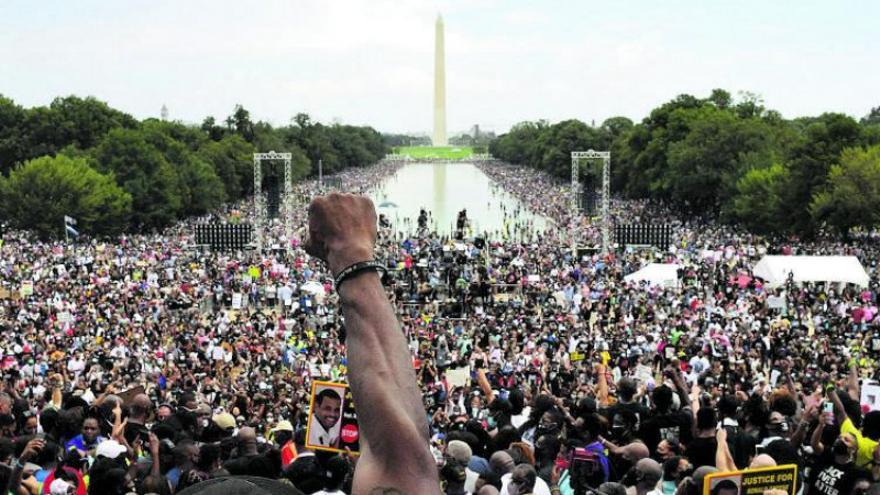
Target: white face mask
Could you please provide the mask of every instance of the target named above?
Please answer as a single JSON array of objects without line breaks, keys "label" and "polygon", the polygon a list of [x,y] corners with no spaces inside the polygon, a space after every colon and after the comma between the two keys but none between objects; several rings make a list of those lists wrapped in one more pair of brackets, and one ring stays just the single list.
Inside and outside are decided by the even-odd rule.
[{"label": "white face mask", "polygon": [[209,420],[208,418],[204,418],[203,420],[202,418],[201,424],[202,428],[207,428],[209,424]]}]

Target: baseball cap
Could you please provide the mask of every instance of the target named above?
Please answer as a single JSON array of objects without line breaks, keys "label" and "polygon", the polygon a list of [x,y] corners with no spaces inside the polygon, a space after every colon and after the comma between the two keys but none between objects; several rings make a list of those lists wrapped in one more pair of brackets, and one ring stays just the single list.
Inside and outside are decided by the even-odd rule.
[{"label": "baseball cap", "polygon": [[234,429],[236,427],[236,423],[235,419],[231,414],[226,412],[222,412],[213,416],[212,421],[220,428],[224,430]]},{"label": "baseball cap", "polygon": [[115,440],[105,440],[98,445],[96,451],[95,457],[104,457],[110,459],[116,459],[121,454],[127,451],[126,447],[125,447]]},{"label": "baseball cap", "polygon": [[272,430],[273,432],[284,431],[288,431],[293,432],[294,430],[293,425],[289,422],[291,421],[283,420],[278,422],[276,426]]}]

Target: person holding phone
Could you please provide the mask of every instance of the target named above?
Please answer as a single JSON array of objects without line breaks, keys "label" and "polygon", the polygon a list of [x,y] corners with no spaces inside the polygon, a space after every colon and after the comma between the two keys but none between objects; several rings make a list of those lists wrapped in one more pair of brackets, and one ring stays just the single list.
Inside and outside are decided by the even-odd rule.
[{"label": "person holding phone", "polygon": [[841,425],[841,433],[853,435],[858,445],[858,450],[855,462],[858,467],[865,468],[870,468],[876,471],[880,468],[880,424],[880,411],[872,411],[866,414],[862,421],[863,431],[856,428],[852,420],[848,415],[841,400],[836,391],[832,390],[828,392],[829,401],[825,402],[826,409],[822,410],[827,414],[829,407],[838,418],[843,418]]}]

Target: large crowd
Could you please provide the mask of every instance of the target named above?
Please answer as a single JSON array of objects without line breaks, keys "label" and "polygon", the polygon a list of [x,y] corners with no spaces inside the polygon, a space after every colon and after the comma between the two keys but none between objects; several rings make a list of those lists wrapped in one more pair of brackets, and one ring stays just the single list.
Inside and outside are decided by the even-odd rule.
[{"label": "large crowd", "polygon": [[[487,160],[477,164],[498,187],[518,197],[522,207],[551,220],[542,232],[510,210],[508,232],[437,233],[424,229],[403,237],[386,221],[380,231],[376,257],[389,269],[384,281],[403,328],[428,416],[430,442],[445,493],[697,495],[710,472],[792,464],[799,466],[796,490],[807,495],[857,495],[880,492],[880,413],[863,404],[862,390],[878,380],[877,239],[867,233],[848,243],[822,237],[810,242],[759,238],[707,219],[679,220],[660,204],[615,199],[610,208],[615,222],[663,222],[674,226],[673,244],[665,248],[572,254],[569,241],[571,220],[567,186],[535,171]],[[194,244],[193,224],[214,219],[247,217],[247,205],[180,224],[160,234],[66,243],[40,243],[23,232],[6,232],[0,252],[0,346],[5,385],[0,395],[0,483],[16,494],[178,493],[205,480],[227,475],[246,475],[285,480],[304,493],[349,493],[356,454],[308,449],[309,392],[312,381],[346,381],[345,327],[328,269],[303,251],[308,200],[322,190],[314,180],[295,186],[294,238],[288,240],[280,220],[269,224],[265,253],[210,251]],[[773,288],[751,274],[756,261],[766,254],[846,254],[858,256],[871,278],[869,287],[792,283]],[[341,173],[332,184],[342,191],[367,193],[402,165],[387,163]],[[666,288],[626,282],[624,276],[653,261],[680,264],[678,285]],[[576,234],[584,245],[597,244],[600,234],[591,218],[578,214]]]}]

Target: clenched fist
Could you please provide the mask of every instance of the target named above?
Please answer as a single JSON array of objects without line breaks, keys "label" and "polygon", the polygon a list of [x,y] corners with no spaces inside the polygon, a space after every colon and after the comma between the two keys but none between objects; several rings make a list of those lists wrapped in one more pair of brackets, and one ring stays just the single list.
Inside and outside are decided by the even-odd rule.
[{"label": "clenched fist", "polygon": [[355,263],[373,260],[375,243],[377,238],[377,217],[372,201],[367,197],[348,194],[333,193],[328,195],[314,198],[309,207],[309,231],[305,246],[307,253],[326,261],[334,277],[343,269]]}]

